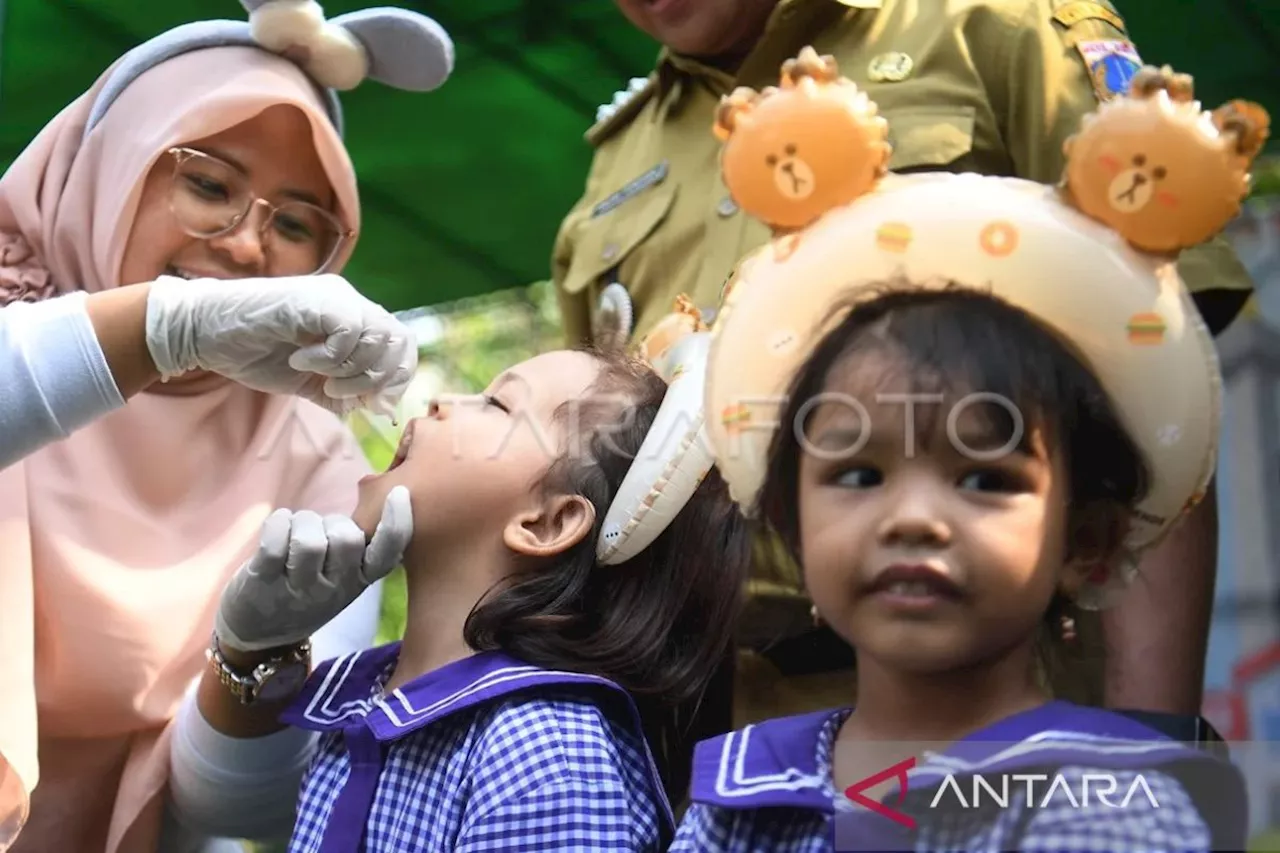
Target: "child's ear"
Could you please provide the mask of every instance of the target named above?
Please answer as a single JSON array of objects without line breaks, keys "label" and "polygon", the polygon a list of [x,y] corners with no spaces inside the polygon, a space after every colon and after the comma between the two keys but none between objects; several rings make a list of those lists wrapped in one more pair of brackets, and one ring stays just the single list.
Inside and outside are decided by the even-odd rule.
[{"label": "child's ear", "polygon": [[1073,598],[1089,576],[1101,565],[1109,565],[1122,553],[1124,540],[1129,530],[1130,516],[1126,509],[1114,504],[1101,502],[1075,510],[1072,528],[1068,534],[1065,563],[1061,580],[1061,591]]},{"label": "child's ear", "polygon": [[518,554],[531,557],[550,557],[564,552],[576,545],[589,535],[595,524],[595,507],[581,495],[562,495],[551,496],[538,506],[516,516],[506,526],[503,536],[505,545]]}]

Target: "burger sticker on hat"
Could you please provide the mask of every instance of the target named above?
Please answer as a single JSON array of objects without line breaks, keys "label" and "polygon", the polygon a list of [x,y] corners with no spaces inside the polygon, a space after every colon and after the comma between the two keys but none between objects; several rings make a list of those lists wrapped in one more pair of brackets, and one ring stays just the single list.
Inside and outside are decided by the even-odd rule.
[{"label": "burger sticker on hat", "polygon": [[[1148,67],[1133,77],[1131,92],[1102,105],[1067,145],[1064,178],[1057,188],[1020,179],[944,173],[888,174],[888,126],[874,103],[849,80],[839,77],[835,61],[808,48],[783,66],[779,87],[737,90],[722,101],[714,132],[724,141],[721,166],[726,186],[741,208],[793,240],[784,258],[768,244],[743,259],[714,321],[706,386],[707,435],[734,500],[754,515],[772,441],[791,380],[850,304],[893,288],[966,287],[983,291],[1024,311],[1062,339],[1093,372],[1152,470],[1152,485],[1134,513],[1125,544],[1132,556],[1155,543],[1206,487],[1216,464],[1222,384],[1213,340],[1176,271],[1177,252],[1219,232],[1238,209],[1248,187],[1248,167],[1268,133],[1269,117],[1259,106],[1236,101],[1209,114],[1193,98],[1190,77]],[[1079,596],[1084,606],[1101,606],[1132,577],[1132,571],[1112,571]]]},{"label": "burger sticker on hat", "polygon": [[911,230],[909,226],[903,223],[895,222],[890,222],[882,225],[876,232],[876,242],[878,247],[886,251],[901,253],[906,252],[911,242]]}]

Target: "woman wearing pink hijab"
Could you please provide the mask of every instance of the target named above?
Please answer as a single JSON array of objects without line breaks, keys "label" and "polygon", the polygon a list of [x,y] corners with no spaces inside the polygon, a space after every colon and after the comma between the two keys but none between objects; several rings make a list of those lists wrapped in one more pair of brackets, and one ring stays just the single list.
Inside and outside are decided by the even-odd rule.
[{"label": "woman wearing pink hijab", "polygon": [[[203,833],[234,836],[289,831],[296,788],[311,745],[304,732],[273,732],[234,749],[202,720],[195,699],[221,591],[238,566],[256,549],[263,522],[277,506],[348,515],[354,507],[357,481],[369,471],[359,449],[336,416],[297,397],[271,397],[209,373],[191,373],[150,388],[116,411],[0,473],[0,850],[135,853],[157,852],[166,817],[192,818]],[[131,51],[52,121],[0,179],[0,302],[30,301],[77,290],[95,292],[165,277],[241,279],[337,272],[349,258],[360,229],[355,173],[341,140],[341,114],[333,87],[351,88],[367,76],[405,90],[432,90],[452,68],[452,45],[434,21],[396,9],[369,10],[328,20],[310,0],[245,3],[251,22],[211,21],[179,27]],[[371,644],[377,589],[313,636],[317,659]],[[211,800],[247,793],[230,809]]]}]

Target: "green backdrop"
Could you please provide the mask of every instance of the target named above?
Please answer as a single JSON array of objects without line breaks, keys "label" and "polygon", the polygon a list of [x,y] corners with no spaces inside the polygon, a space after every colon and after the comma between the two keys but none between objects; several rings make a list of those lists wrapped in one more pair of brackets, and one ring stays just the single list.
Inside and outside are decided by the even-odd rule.
[{"label": "green backdrop", "polygon": [[[359,173],[365,210],[363,235],[347,273],[364,291],[394,310],[432,304],[545,279],[558,220],[580,193],[590,153],[581,136],[594,119],[595,108],[633,77],[646,75],[656,51],[651,41],[631,28],[608,0],[440,0],[399,3],[436,17],[453,35],[457,48],[456,76],[437,93],[411,96],[370,83],[344,97],[350,148]],[[2,0],[4,12],[0,68],[0,164],[6,165],[61,107],[89,86],[109,63],[130,47],[173,25],[205,17],[244,18],[236,0]],[[1280,0],[1117,0],[1144,59],[1195,74],[1202,99],[1211,106],[1231,97],[1252,97],[1280,117]],[[330,0],[324,3],[330,15],[372,4]]]}]

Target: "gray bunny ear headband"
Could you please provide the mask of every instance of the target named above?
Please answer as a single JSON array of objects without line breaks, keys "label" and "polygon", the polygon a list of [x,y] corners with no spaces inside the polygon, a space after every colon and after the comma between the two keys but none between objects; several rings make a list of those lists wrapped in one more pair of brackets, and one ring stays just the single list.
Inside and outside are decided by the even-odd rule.
[{"label": "gray bunny ear headband", "polygon": [[454,47],[451,38],[436,21],[418,13],[391,7],[370,8],[327,19],[317,0],[239,0],[249,14],[249,22],[222,20],[200,21],[176,27],[132,49],[118,65],[95,101],[84,131],[86,137],[125,88],[141,74],[164,61],[188,52],[219,46],[255,46],[289,59],[303,69],[323,91],[331,119],[340,134],[343,130],[341,108],[335,90],[351,90],[367,78],[404,91],[431,91],[444,83],[453,69]]}]

